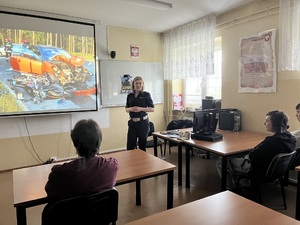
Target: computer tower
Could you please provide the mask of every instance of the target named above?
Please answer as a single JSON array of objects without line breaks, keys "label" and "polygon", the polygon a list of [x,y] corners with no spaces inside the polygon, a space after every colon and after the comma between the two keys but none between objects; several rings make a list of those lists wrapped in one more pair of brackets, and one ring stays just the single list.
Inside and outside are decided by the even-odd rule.
[{"label": "computer tower", "polygon": [[241,111],[237,109],[221,109],[219,115],[219,129],[224,130],[231,130],[236,132],[241,130]]}]

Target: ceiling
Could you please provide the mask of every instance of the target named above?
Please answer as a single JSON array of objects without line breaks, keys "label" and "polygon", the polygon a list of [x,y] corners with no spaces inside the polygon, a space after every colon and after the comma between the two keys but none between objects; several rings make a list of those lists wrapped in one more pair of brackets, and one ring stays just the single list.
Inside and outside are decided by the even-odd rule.
[{"label": "ceiling", "polygon": [[48,1],[36,0],[25,0],[21,1],[1,0],[0,7],[5,10],[6,7],[38,11],[63,15],[74,17],[100,21],[101,24],[147,31],[156,32],[162,32],[185,24],[212,14],[218,14],[254,0],[160,0],[173,4],[173,8],[169,11],[165,11],[141,6],[128,3],[126,0],[87,0],[83,1],[65,0],[52,0]]}]

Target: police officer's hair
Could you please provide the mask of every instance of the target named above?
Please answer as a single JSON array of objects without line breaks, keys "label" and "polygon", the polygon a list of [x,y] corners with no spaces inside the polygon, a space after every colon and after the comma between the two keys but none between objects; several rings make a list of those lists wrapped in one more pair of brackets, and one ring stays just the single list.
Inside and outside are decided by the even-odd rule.
[{"label": "police officer's hair", "polygon": [[299,109],[300,109],[300,103],[298,104],[297,104],[295,108],[296,110]]},{"label": "police officer's hair", "polygon": [[133,79],[131,87],[133,92],[134,92],[134,83],[139,80],[141,80],[143,84],[141,92],[145,91],[144,90],[144,82],[142,78],[143,77],[137,76]]}]

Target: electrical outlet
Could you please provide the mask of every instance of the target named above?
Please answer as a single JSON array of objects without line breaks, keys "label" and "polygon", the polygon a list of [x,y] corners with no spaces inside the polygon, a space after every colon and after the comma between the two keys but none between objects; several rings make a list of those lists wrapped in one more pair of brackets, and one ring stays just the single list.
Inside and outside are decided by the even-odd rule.
[{"label": "electrical outlet", "polygon": [[52,162],[56,161],[57,158],[55,157],[50,157],[49,161],[50,160]]},{"label": "electrical outlet", "polygon": [[56,161],[57,158],[55,157],[51,157],[44,163],[46,164],[50,164]]}]

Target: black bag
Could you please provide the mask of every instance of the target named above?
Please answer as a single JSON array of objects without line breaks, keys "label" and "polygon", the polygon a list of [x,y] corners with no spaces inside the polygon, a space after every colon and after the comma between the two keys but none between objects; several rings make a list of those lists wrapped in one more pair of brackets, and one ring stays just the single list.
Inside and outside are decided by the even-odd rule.
[{"label": "black bag", "polygon": [[168,124],[167,129],[168,130],[173,130],[178,129],[189,128],[193,127],[193,122],[192,120],[184,119],[186,120],[180,119],[182,120],[173,120]]}]

